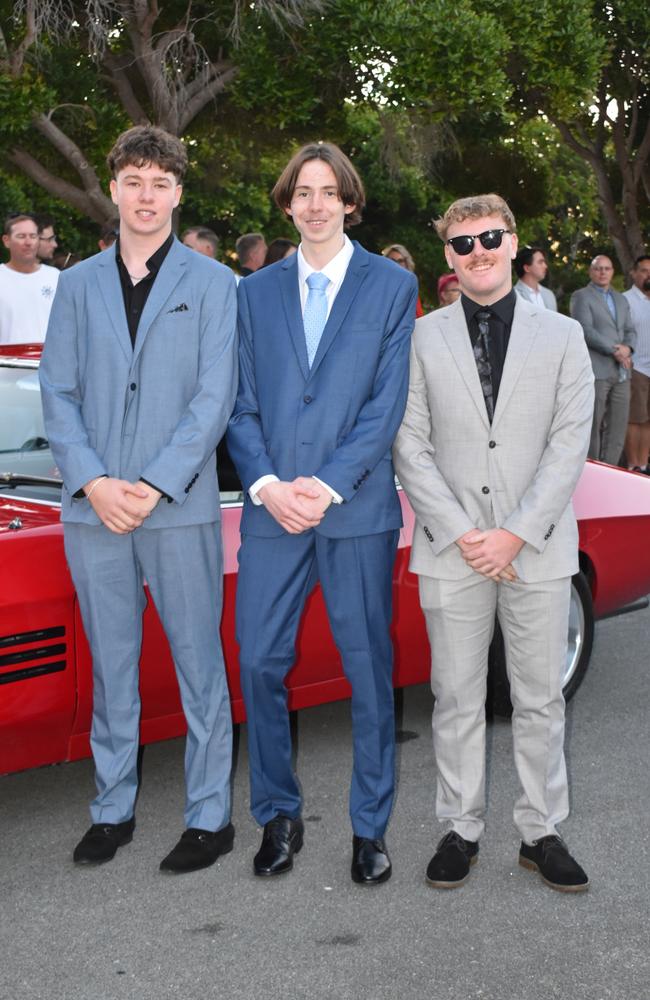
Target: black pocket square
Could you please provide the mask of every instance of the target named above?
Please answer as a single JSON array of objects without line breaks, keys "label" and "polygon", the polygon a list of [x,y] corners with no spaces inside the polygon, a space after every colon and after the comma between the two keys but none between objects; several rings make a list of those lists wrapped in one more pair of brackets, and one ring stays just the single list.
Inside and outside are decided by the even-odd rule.
[{"label": "black pocket square", "polygon": [[188,311],[189,308],[187,304],[183,302],[168,311],[168,313],[174,313]]}]

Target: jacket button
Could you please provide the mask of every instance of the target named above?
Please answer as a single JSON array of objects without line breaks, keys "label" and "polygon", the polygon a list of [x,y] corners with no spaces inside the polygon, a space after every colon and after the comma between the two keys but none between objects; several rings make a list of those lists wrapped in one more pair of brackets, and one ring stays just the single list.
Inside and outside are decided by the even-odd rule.
[{"label": "jacket button", "polygon": [[494,449],[492,448],[496,447],[496,443],[494,440],[490,440],[489,443],[489,448]]},{"label": "jacket button", "polygon": [[303,401],[307,404],[311,403],[313,397],[309,395],[305,395]]},{"label": "jacket button", "polygon": [[136,383],[134,382],[133,381],[130,385],[130,389],[133,391],[135,391],[137,387]]},{"label": "jacket button", "polygon": [[485,486],[483,486],[482,489],[482,493],[486,495],[490,493],[489,487]]}]

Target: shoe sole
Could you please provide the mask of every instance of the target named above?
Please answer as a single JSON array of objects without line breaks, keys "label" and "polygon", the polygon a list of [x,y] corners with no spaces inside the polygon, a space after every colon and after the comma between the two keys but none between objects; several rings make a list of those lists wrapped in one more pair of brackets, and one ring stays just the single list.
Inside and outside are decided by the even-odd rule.
[{"label": "shoe sole", "polygon": [[587,891],[589,887],[589,882],[583,884],[571,885],[566,885],[555,883],[548,879],[542,872],[537,863],[529,859],[520,856],[518,862],[520,866],[528,870],[538,873],[545,884],[556,891],[567,893],[577,893]]},{"label": "shoe sole", "polygon": [[73,863],[77,865],[83,865],[93,867],[97,867],[107,863],[112,860],[120,847],[125,846],[132,842],[133,838],[133,832],[119,841],[114,852],[110,857],[99,859],[90,859],[82,858],[78,859],[73,857]]},{"label": "shoe sole", "polygon": [[299,853],[303,845],[302,837],[299,842],[292,850],[288,865],[280,869],[274,871],[258,870],[254,867],[254,875],[258,877],[276,877],[290,872],[293,868],[293,857]]},{"label": "shoe sole", "polygon": [[176,868],[169,866],[163,866],[164,862],[160,862],[159,871],[165,875],[179,875],[186,874],[213,866],[219,858],[232,852],[235,844],[232,842],[228,845],[223,847],[214,858],[188,868]]},{"label": "shoe sole", "polygon": [[[456,881],[448,881],[432,880],[425,876],[426,883],[429,887],[443,889],[454,889],[460,887],[466,883],[470,876],[471,872],[470,870],[465,877]],[[470,869],[478,862],[478,856],[476,855],[469,860]]]}]

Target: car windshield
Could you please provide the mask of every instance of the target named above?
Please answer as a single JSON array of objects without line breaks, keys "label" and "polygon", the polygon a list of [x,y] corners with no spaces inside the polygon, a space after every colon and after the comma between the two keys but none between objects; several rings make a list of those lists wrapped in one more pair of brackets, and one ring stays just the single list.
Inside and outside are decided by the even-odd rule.
[{"label": "car windshield", "polygon": [[[61,480],[52,456],[45,433],[41,405],[37,368],[1,366],[0,371],[0,473],[9,474],[46,477]],[[25,486],[20,485],[20,495],[53,498],[53,494],[58,497],[58,490],[44,486]],[[4,485],[0,488],[13,490],[17,487]]]}]

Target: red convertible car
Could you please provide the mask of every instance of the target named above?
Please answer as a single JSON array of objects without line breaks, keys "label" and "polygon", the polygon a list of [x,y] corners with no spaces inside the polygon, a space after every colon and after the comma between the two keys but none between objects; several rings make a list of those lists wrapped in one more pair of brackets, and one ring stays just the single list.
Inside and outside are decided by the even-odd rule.
[{"label": "red convertible car", "polygon": [[[60,480],[48,447],[41,415],[38,375],[39,346],[28,348],[0,348],[0,774],[88,756],[92,693],[90,656],[72,583],[65,562],[59,514]],[[570,698],[581,682],[590,661],[594,619],[626,609],[650,592],[650,478],[595,463],[587,463],[573,499],[580,526],[580,570],[573,582],[564,693]],[[350,696],[329,630],[319,589],[311,597],[299,638],[297,661],[288,681],[290,705],[293,710]],[[394,573],[395,687],[428,681],[429,652],[415,577],[407,569],[415,515],[402,492],[404,523]],[[146,610],[141,666],[142,719],[141,738],[143,743],[174,737],[185,731],[172,660],[152,602]],[[234,605],[242,495],[231,468],[220,475],[225,559],[225,598],[222,632],[235,722],[245,720],[234,635]],[[491,653],[492,707],[500,713],[509,707],[502,648],[497,630]]]}]

